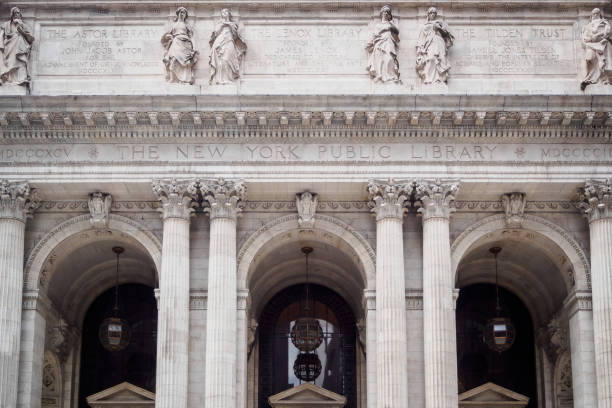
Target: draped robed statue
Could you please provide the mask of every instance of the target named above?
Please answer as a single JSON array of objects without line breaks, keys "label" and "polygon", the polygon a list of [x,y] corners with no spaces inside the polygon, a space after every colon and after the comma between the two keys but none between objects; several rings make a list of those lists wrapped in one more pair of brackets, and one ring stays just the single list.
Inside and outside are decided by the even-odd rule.
[{"label": "draped robed statue", "polygon": [[10,20],[0,25],[0,85],[7,84],[28,86],[30,82],[30,74],[28,64],[32,45],[34,38],[30,30],[23,22],[21,12],[19,8],[13,7],[10,14]]},{"label": "draped robed statue", "polygon": [[390,6],[386,5],[382,7],[380,12],[381,22],[376,25],[369,41],[366,45],[366,50],[368,54],[368,64],[366,69],[373,81],[383,83],[391,82],[400,83],[400,77],[398,57],[399,40],[399,30],[394,20]]},{"label": "draped robed statue", "polygon": [[424,84],[446,83],[451,66],[448,59],[448,50],[453,45],[454,37],[450,32],[448,26],[442,21],[438,19],[438,10],[434,7],[428,8],[427,20],[423,25],[420,30],[417,41],[416,50],[417,57],[416,62],[416,68],[418,75]]},{"label": "draped robed statue", "polygon": [[594,8],[591,13],[591,18],[589,23],[583,27],[581,38],[583,47],[585,50],[585,62],[586,74],[581,83],[581,89],[584,91],[589,84],[610,84],[612,80],[612,29],[609,21],[603,18],[603,14],[599,8]]},{"label": "draped robed statue", "polygon": [[187,9],[180,7],[176,10],[176,17],[170,30],[163,35],[161,41],[165,51],[164,53],[163,60],[166,70],[166,80],[171,83],[183,83],[192,84],[195,82],[194,71],[194,67],[197,62],[199,52],[195,50],[193,39],[194,34],[192,28],[187,24],[188,14]]},{"label": "draped robed statue", "polygon": [[233,82],[240,77],[240,70],[242,61],[247,49],[247,45],[239,33],[239,28],[237,23],[232,20],[231,12],[227,9],[222,9],[221,14],[221,19],[216,23],[209,42],[211,48],[209,57],[210,73],[209,83],[214,84],[225,84]]}]

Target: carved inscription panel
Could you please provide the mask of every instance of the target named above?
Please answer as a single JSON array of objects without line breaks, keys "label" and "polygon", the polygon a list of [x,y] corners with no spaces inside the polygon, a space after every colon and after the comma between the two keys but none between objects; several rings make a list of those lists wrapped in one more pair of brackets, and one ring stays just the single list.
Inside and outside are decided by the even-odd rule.
[{"label": "carved inscription panel", "polygon": [[572,25],[468,25],[453,27],[456,39],[452,57],[454,74],[481,75],[535,75],[539,74],[558,75],[575,75],[577,70],[575,56],[574,29]]},{"label": "carved inscription panel", "polygon": [[554,162],[576,162],[581,163],[612,162],[612,145],[598,144],[463,144],[441,143],[350,144],[158,144],[68,144],[0,145],[0,163],[7,165],[14,163],[114,163],[136,164],[140,162],[167,163],[212,163],[287,162],[291,163],[326,162],[342,162],[361,163],[365,161],[375,163],[391,162],[406,163],[445,163]]},{"label": "carved inscription panel", "polygon": [[365,56],[364,45],[367,35],[367,25],[342,23],[332,25],[328,24],[300,24],[286,23],[278,24],[266,23],[265,25],[253,24],[247,24],[244,31],[245,41],[250,45],[245,60],[245,74],[259,75],[272,74],[335,74],[364,75]]},{"label": "carved inscription panel", "polygon": [[162,29],[156,26],[144,26],[114,25],[95,26],[91,25],[79,26],[60,26],[42,25],[41,29],[40,52],[38,66],[38,75],[83,75],[87,76],[108,75],[148,75],[163,74],[160,57],[162,53],[160,41]]}]

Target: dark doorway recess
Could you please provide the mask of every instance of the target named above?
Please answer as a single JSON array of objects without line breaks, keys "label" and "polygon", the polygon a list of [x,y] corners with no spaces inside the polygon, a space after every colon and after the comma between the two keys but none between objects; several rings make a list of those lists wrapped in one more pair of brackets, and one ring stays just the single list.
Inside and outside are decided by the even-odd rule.
[{"label": "dark doorway recess", "polygon": [[104,349],[98,338],[98,328],[105,317],[111,316],[114,303],[114,288],[105,292],[94,301],[87,312],[83,325],[80,376],[79,399],[79,408],[88,408],[86,397],[113,386],[126,381],[155,393],[156,342],[157,332],[157,307],[152,288],[144,285],[136,284],[119,285],[119,298],[120,316],[128,321],[132,330],[131,342],[125,350],[116,352],[111,352]]},{"label": "dark doorway recess", "polygon": [[[326,287],[310,284],[309,297],[313,317],[319,320],[324,333],[324,341],[316,350],[322,365],[321,375],[314,381],[316,385],[345,396],[347,400],[346,408],[356,408],[356,380],[355,357],[356,350],[355,317],[347,303],[336,293]],[[280,292],[267,304],[259,319],[259,408],[269,407],[268,397],[287,389],[302,384],[295,376],[292,368],[297,355],[297,350],[290,341],[290,330],[296,319],[303,316],[305,298],[305,285],[294,285]]]},{"label": "dark doorway recess", "polygon": [[519,298],[511,292],[501,287],[499,288],[502,317],[511,317],[516,329],[516,341],[510,349],[501,353],[491,351],[483,341],[483,330],[488,319],[496,317],[496,309],[495,286],[488,284],[475,284],[461,289],[456,311],[457,323],[457,339],[459,394],[488,382],[492,382],[531,398],[527,408],[534,408],[538,407],[533,325],[529,312]]}]

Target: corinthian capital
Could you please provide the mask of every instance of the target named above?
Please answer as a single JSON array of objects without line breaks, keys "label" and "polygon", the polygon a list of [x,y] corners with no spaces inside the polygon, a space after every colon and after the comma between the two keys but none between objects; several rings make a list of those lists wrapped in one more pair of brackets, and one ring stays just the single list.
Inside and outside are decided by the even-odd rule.
[{"label": "corinthian capital", "polygon": [[609,180],[587,180],[584,188],[579,188],[579,200],[576,204],[578,208],[582,210],[590,222],[605,218],[612,218],[612,186]]},{"label": "corinthian capital", "polygon": [[197,184],[196,180],[185,180],[179,181],[175,179],[169,180],[154,180],[152,184],[153,191],[161,202],[163,207],[159,210],[162,214],[163,219],[172,218],[182,218],[188,220],[194,211],[192,207],[196,204],[194,200],[197,195]]},{"label": "corinthian capital", "polygon": [[391,179],[387,181],[378,181],[374,180],[370,181],[367,188],[370,200],[369,204],[371,211],[375,213],[377,221],[386,218],[396,218],[401,220],[406,210],[405,206],[405,202],[409,199],[412,192],[413,186],[413,182],[398,182]]},{"label": "corinthian capital", "polygon": [[204,211],[210,214],[211,219],[218,218],[230,218],[236,220],[238,213],[242,210],[246,196],[246,187],[243,181],[238,181],[226,180],[222,179],[205,181],[201,182],[200,189],[204,201],[208,203],[209,207],[205,207]]},{"label": "corinthian capital", "polygon": [[35,189],[30,188],[27,182],[11,182],[7,180],[0,180],[0,219],[15,219],[24,222],[40,204]]},{"label": "corinthian capital", "polygon": [[458,180],[437,180],[433,181],[420,181],[416,182],[415,193],[415,197],[417,201],[416,205],[421,207],[417,211],[422,214],[424,220],[432,218],[448,218],[455,209],[451,207],[451,203],[455,200],[455,196],[460,184]]}]

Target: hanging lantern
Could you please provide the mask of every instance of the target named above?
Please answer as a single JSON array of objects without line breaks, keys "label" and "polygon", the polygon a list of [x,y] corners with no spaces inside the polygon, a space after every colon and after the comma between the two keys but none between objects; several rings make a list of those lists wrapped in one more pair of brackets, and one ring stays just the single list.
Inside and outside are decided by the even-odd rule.
[{"label": "hanging lantern", "polygon": [[501,251],[501,247],[493,247],[488,250],[494,255],[495,261],[496,291],[496,317],[488,320],[484,330],[484,341],[490,349],[499,353],[506,351],[511,348],[515,340],[516,331],[511,319],[500,316],[501,312],[499,297],[498,272],[498,267],[497,256]]},{"label": "hanging lantern", "polygon": [[113,247],[112,250],[117,255],[115,294],[115,302],[113,310],[113,316],[104,319],[99,328],[98,335],[101,343],[105,349],[113,352],[125,349],[129,344],[131,336],[131,329],[127,321],[118,317],[119,310],[118,303],[119,261],[120,254],[124,252],[124,248],[120,247]]},{"label": "hanging lantern", "polygon": [[293,367],[294,373],[298,379],[307,382],[313,381],[321,374],[322,366],[319,358],[316,354],[312,353],[300,353],[294,363]]},{"label": "hanging lantern", "polygon": [[309,316],[310,312],[309,299],[309,281],[308,283],[309,269],[308,256],[314,249],[310,247],[304,247],[300,250],[305,254],[306,260],[306,294],[305,305],[302,317],[298,318],[291,330],[290,334],[292,343],[302,352],[308,352],[313,351],[320,346],[323,340],[323,331],[319,322],[316,318]]}]

